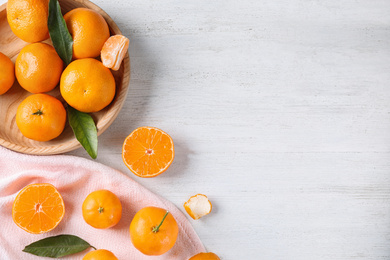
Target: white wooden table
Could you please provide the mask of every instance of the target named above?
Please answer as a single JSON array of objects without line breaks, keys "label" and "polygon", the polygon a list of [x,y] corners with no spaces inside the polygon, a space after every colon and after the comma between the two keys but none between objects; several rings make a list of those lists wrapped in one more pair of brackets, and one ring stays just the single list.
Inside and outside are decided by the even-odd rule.
[{"label": "white wooden table", "polygon": [[[215,252],[224,260],[249,259],[283,260],[390,259],[390,0],[256,0],[190,1],[168,0],[95,0],[117,23],[124,34],[131,39],[130,50],[132,73],[129,93],[124,107],[116,121],[99,139],[99,153],[97,161],[122,171],[154,192],[170,200],[183,210],[182,203],[197,192],[208,195],[214,206],[212,214],[198,221],[190,220],[208,250]],[[170,169],[161,176],[151,179],[141,179],[130,173],[121,160],[121,147],[124,139],[133,129],[145,125],[161,128],[173,137],[176,149],[176,157]],[[68,153],[88,158],[83,149]]]}]

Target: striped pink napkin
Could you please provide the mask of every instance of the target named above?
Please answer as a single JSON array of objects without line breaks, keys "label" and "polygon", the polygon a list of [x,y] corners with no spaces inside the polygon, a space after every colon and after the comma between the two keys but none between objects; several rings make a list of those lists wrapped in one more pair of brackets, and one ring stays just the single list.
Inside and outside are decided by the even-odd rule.
[{"label": "striped pink napkin", "polygon": [[[169,259],[188,260],[193,254],[206,251],[201,241],[184,215],[170,202],[154,194],[130,178],[118,171],[91,160],[66,155],[46,156],[38,156],[26,155],[10,151],[0,146],[0,259],[4,260],[11,259],[47,259],[22,252],[25,246],[42,238],[62,234],[70,234],[78,236],[85,240],[98,249],[106,249],[111,251],[121,260],[141,260],[152,259],[156,260]],[[18,192],[25,186],[32,183],[50,183],[57,187],[65,202],[66,212],[62,222],[53,230],[47,233],[38,235],[28,233],[18,227],[12,220],[12,203]],[[179,226],[179,235],[175,246],[167,253],[161,256],[145,256],[133,247],[129,235],[129,226],[133,217],[138,210],[147,206],[155,206],[165,208],[173,214]],[[91,192],[100,189],[108,189],[115,193],[121,201],[123,207],[122,218],[115,227],[103,230],[95,229],[84,222],[82,215],[81,207],[84,199]],[[61,259],[81,259],[89,250],[83,252]]]}]

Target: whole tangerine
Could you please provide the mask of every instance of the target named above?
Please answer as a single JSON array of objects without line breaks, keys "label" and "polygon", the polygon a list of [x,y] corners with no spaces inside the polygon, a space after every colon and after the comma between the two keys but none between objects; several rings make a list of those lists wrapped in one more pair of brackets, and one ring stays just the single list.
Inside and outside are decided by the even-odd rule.
[{"label": "whole tangerine", "polygon": [[207,253],[200,253],[193,256],[188,260],[220,260],[220,258],[215,254],[211,252]]},{"label": "whole tangerine", "polygon": [[81,59],[71,62],[63,72],[60,81],[60,90],[62,96],[68,104],[79,111],[87,113],[99,111],[111,103],[115,95],[115,80],[110,70],[104,66],[100,61],[90,58],[85,59]]},{"label": "whole tangerine", "polygon": [[120,221],[122,212],[122,207],[121,203],[119,199],[115,194],[108,190],[98,190],[89,194],[84,201],[82,205],[82,209],[83,217],[87,224],[91,225],[92,227],[100,229],[104,229],[112,227],[116,225]]},{"label": "whole tangerine", "polygon": [[178,233],[178,225],[171,213],[164,209],[156,207],[145,207],[137,212],[132,221],[129,229],[132,243],[136,249],[146,255],[162,255],[171,249],[174,245],[177,239]]},{"label": "whole tangerine", "polygon": [[48,18],[48,8],[49,0],[8,0],[7,7],[7,19],[11,29],[15,35],[24,41],[32,43],[37,42],[45,40],[49,38],[49,34],[47,22]]},{"label": "whole tangerine", "polygon": [[97,249],[99,250],[95,250],[88,253],[81,259],[83,260],[118,260],[118,258],[110,251],[103,249]]},{"label": "whole tangerine", "polygon": [[32,93],[42,93],[50,91],[56,87],[59,82],[61,74],[63,70],[63,62],[53,47],[45,43],[34,43],[26,46],[20,51],[15,63],[15,69],[16,77],[19,83],[23,88]]},{"label": "whole tangerine", "polygon": [[14,64],[6,55],[0,52],[0,95],[1,95],[5,93],[11,88],[14,83],[15,79],[15,75]]},{"label": "whole tangerine", "polygon": [[20,103],[17,109],[16,118],[16,123],[21,132],[26,137],[38,141],[49,141],[59,136],[62,132],[65,126],[66,120],[66,112],[64,107],[58,99],[46,94],[36,94],[29,96]]},{"label": "whole tangerine", "polygon": [[88,58],[94,58],[99,56],[103,46],[106,41],[110,36],[109,28],[103,16],[97,12],[91,9],[83,8],[77,8],[70,11],[63,16],[67,25],[69,31],[73,39],[73,59]]}]

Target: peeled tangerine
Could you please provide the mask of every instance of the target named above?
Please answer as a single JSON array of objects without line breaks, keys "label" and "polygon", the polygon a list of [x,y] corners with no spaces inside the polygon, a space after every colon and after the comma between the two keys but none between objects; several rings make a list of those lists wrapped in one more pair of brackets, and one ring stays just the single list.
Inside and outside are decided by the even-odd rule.
[{"label": "peeled tangerine", "polygon": [[122,35],[114,35],[109,38],[104,44],[101,51],[101,59],[104,66],[113,70],[117,71],[120,67],[121,63],[124,58],[128,48],[129,44],[129,39]]},{"label": "peeled tangerine", "polygon": [[198,195],[192,196],[186,203],[185,201],[184,207],[187,212],[192,218],[196,220],[210,213],[212,209],[212,205],[210,201],[208,199],[206,195],[200,194],[196,194]]}]

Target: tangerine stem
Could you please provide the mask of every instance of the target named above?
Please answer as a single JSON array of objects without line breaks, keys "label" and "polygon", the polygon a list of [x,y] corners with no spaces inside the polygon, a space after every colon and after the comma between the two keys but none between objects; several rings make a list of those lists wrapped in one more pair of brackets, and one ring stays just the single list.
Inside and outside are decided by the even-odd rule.
[{"label": "tangerine stem", "polygon": [[98,210],[99,213],[101,213],[105,210],[104,209],[103,207],[99,207]]},{"label": "tangerine stem", "polygon": [[43,113],[39,108],[37,111],[32,114],[34,115],[42,115]]},{"label": "tangerine stem", "polygon": [[160,223],[157,227],[153,227],[152,232],[156,233],[160,230],[159,229],[163,223],[165,219],[169,212],[170,211],[166,211],[166,212],[161,222]]},{"label": "tangerine stem", "polygon": [[89,246],[95,250],[96,250],[98,249],[91,245]]}]

